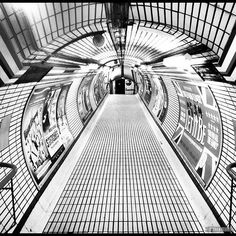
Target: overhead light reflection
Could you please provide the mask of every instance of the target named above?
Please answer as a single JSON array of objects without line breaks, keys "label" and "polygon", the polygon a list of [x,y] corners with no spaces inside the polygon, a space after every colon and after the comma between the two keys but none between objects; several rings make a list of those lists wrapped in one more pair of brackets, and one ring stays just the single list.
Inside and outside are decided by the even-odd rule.
[{"label": "overhead light reflection", "polygon": [[191,65],[191,55],[190,55],[186,53],[185,55],[176,55],[171,57],[165,58],[164,57],[163,63],[165,66],[170,67],[174,67],[184,69],[188,69]]},{"label": "overhead light reflection", "polygon": [[88,69],[95,69],[93,70],[98,69],[99,66],[96,64],[91,63],[88,65]]},{"label": "overhead light reflection", "polygon": [[19,2],[21,3],[14,2],[16,3],[11,3],[13,7],[16,11],[19,10],[23,10],[25,14],[26,13],[28,16],[32,16],[37,10],[38,12],[38,3],[33,3],[29,2],[31,3],[24,2],[26,3]]}]

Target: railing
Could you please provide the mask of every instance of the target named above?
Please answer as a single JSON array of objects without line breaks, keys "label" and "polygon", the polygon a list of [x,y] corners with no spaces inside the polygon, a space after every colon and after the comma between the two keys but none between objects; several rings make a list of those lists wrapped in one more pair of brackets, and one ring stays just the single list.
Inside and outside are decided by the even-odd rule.
[{"label": "railing", "polygon": [[232,212],[232,205],[233,193],[233,189],[236,185],[234,185],[234,181],[236,180],[236,162],[234,163],[229,164],[226,168],[227,173],[230,175],[231,179],[231,186],[230,201],[230,205],[229,220],[229,229],[231,229]]},{"label": "railing", "polygon": [[[12,201],[13,211],[14,224],[16,224],[15,208],[14,199],[13,182],[13,178],[15,175],[17,171],[17,167],[15,165],[7,163],[0,162],[0,168],[10,168],[10,170],[0,181],[0,190],[11,190]],[[10,180],[10,187],[5,187],[9,182]]]}]

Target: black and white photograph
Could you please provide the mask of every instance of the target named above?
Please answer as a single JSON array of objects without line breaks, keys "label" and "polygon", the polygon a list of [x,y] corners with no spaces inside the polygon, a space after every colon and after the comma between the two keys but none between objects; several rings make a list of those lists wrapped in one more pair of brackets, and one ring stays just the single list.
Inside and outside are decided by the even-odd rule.
[{"label": "black and white photograph", "polygon": [[236,233],[236,46],[236,2],[230,1],[211,2],[181,1],[160,2],[156,1],[74,1],[2,1],[0,5],[0,234],[113,234],[232,234]]}]

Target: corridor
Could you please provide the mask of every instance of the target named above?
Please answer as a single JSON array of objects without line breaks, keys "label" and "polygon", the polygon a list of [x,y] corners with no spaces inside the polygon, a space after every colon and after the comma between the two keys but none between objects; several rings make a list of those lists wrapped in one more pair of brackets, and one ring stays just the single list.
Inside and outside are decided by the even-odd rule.
[{"label": "corridor", "polygon": [[0,207],[0,233],[127,233],[177,233],[236,232],[236,203],[234,167],[236,160],[236,2],[61,2],[0,2]]},{"label": "corridor", "polygon": [[[40,225],[42,233],[166,233],[172,232],[177,233],[203,233],[209,225],[217,226],[217,223],[209,209],[204,204],[200,194],[188,183],[190,180],[185,175],[183,170],[178,168],[177,159],[174,153],[168,156],[163,139],[158,137],[158,131],[154,130],[155,125],[145,106],[137,95],[108,95],[101,109],[96,112],[96,123],[91,121],[94,127],[87,127],[90,133],[80,155],[75,153],[72,148],[71,155],[77,156],[77,161],[69,176],[60,194],[51,211],[47,209],[47,216],[43,218],[45,223]],[[31,232],[41,232],[33,229],[40,220],[35,220],[40,214],[35,207],[34,217],[29,217],[28,222],[32,221]],[[186,189],[194,195],[196,191],[197,204],[191,204],[192,199]],[[47,189],[49,194],[54,194],[50,184]],[[173,167],[180,170],[177,174]],[[181,180],[181,175],[185,183]],[[194,209],[196,205],[199,209]]]}]

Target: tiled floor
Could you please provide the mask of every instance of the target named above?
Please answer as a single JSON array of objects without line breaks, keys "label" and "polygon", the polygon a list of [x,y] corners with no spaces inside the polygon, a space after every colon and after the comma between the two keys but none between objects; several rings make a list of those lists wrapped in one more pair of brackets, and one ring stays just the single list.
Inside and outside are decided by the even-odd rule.
[{"label": "tiled floor", "polygon": [[204,231],[190,203],[166,157],[159,142],[147,120],[136,96],[128,95],[110,95],[103,111],[79,159],[43,231],[45,233],[126,233],[152,233],[157,232],[166,233],[175,232],[198,233]]}]

